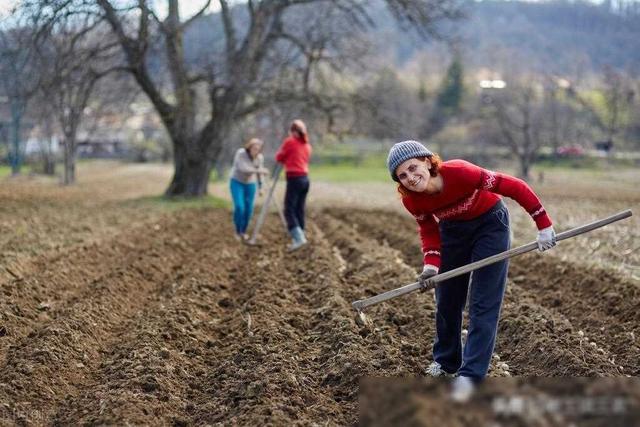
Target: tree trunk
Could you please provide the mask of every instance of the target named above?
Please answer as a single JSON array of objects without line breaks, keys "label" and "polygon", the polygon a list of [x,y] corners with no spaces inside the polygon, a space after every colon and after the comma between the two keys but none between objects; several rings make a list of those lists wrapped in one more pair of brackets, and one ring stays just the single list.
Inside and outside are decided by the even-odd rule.
[{"label": "tree trunk", "polygon": [[520,176],[524,181],[528,181],[530,177],[530,170],[531,162],[527,155],[523,155],[521,156],[520,157]]},{"label": "tree trunk", "polygon": [[13,104],[11,105],[12,113],[12,151],[10,154],[10,160],[12,175],[15,176],[19,174],[22,165],[21,146],[20,136],[21,132],[21,126],[22,112],[20,108]]},{"label": "tree trunk", "polygon": [[55,163],[52,158],[48,156],[43,161],[43,173],[46,175],[51,176],[55,175]]},{"label": "tree trunk", "polygon": [[44,121],[44,129],[46,133],[46,139],[44,143],[41,143],[41,148],[43,167],[43,174],[52,176],[55,175],[55,158],[53,148],[52,131],[52,127],[51,120],[47,117]]},{"label": "tree trunk", "polygon": [[64,142],[64,172],[63,185],[70,185],[75,183],[76,177],[75,147],[75,141],[68,137]]},{"label": "tree trunk", "polygon": [[165,196],[170,197],[180,196],[193,197],[198,197],[207,195],[208,189],[209,176],[211,168],[211,160],[205,155],[196,155],[193,153],[189,153],[184,142],[174,140],[174,175],[170,184],[165,192]]},{"label": "tree trunk", "polygon": [[42,173],[50,176],[55,175],[55,163],[54,158],[52,152],[51,144],[51,140],[50,140],[41,145],[41,149]]}]

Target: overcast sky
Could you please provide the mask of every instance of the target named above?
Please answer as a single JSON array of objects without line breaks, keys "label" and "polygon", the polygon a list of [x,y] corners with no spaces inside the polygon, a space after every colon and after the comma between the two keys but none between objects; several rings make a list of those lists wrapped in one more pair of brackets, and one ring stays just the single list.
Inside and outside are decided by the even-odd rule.
[{"label": "overcast sky", "polygon": [[11,8],[11,7],[17,3],[16,1],[6,0],[0,0],[0,17],[5,17],[8,12]]},{"label": "overcast sky", "polygon": [[[206,4],[206,0],[182,0],[180,3],[181,15],[183,19],[187,18],[199,11],[202,6]],[[0,0],[0,17],[5,17],[14,6],[21,2],[18,0]],[[166,14],[167,2],[162,0],[154,2],[158,5],[159,14],[162,15]],[[207,11],[215,11],[219,9],[219,5],[218,1],[211,1],[212,4]]]},{"label": "overcast sky", "polygon": [[[198,11],[206,2],[206,0],[182,0],[180,3],[181,15],[182,19],[186,19]],[[6,16],[11,9],[11,8],[20,3],[20,0],[0,0],[0,18]],[[167,6],[167,2],[162,0],[156,0],[157,7],[159,15],[166,15]],[[211,12],[219,10],[219,2],[214,0],[213,0],[207,11]],[[637,0],[613,0],[614,4],[618,1],[639,1]],[[591,0],[595,3],[601,3],[603,0]],[[241,0],[237,0],[235,1],[231,1],[231,4],[241,2]],[[536,0],[527,0],[530,1],[538,1]],[[119,0],[115,0],[116,3]]]}]

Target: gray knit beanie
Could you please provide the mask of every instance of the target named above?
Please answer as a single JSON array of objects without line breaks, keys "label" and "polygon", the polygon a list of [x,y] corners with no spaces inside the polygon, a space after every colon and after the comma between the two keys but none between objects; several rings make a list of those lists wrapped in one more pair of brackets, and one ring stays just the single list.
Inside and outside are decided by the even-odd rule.
[{"label": "gray knit beanie", "polygon": [[409,140],[394,144],[390,150],[387,159],[387,166],[393,180],[399,182],[395,172],[398,166],[409,159],[415,158],[432,156],[434,154],[422,144],[419,141]]}]

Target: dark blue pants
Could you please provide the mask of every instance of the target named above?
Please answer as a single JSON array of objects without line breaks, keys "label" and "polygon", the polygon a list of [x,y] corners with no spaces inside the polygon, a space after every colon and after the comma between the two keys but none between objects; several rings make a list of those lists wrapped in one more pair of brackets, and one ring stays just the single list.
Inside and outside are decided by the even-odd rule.
[{"label": "dark blue pants", "polygon": [[[434,360],[439,363],[446,372],[453,373],[479,380],[486,376],[493,352],[501,306],[506,284],[508,259],[482,268],[471,273],[451,279],[440,284],[436,289],[436,338],[433,349]],[[440,271],[444,272],[488,257],[509,249],[510,245],[509,216],[506,206],[501,200],[491,209],[479,217],[468,221],[441,221],[440,226],[442,245],[442,262]],[[469,322],[468,335],[464,349],[462,348],[461,333],[464,309],[468,296],[469,302]]]},{"label": "dark blue pants", "polygon": [[310,185],[309,180],[307,176],[301,176],[297,177],[288,177],[285,195],[285,203],[284,212],[287,223],[288,230],[292,230],[296,227],[300,227],[303,231],[305,227],[305,204]]}]

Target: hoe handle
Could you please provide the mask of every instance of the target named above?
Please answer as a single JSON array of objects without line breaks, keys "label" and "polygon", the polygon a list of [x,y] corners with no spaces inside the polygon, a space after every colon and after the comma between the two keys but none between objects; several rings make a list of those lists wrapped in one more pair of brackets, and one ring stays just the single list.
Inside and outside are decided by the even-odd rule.
[{"label": "hoe handle", "polygon": [[277,163],[272,174],[272,183],[268,193],[265,201],[263,204],[255,226],[251,237],[249,241],[250,244],[256,244],[256,240],[260,229],[264,223],[265,217],[272,199],[273,195],[282,167],[281,163]]},{"label": "hoe handle", "polygon": [[[533,250],[537,249],[537,242],[532,242],[516,248],[511,249],[475,262],[434,276],[429,279],[431,283],[436,284],[486,266],[499,261],[529,252]],[[423,287],[418,281],[377,295],[372,297],[353,302],[352,305],[358,312],[369,306],[421,289]],[[564,240],[585,233],[631,216],[632,212],[628,209],[612,216],[559,233],[556,237],[557,241]]]}]

